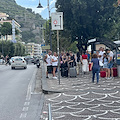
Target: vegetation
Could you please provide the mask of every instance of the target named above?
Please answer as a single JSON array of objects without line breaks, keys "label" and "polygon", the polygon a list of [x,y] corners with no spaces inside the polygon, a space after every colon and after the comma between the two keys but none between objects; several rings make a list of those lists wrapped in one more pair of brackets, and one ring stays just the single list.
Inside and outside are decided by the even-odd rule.
[{"label": "vegetation", "polygon": [[[3,52],[3,56],[9,55],[11,58],[12,56],[23,56],[25,54],[25,48],[24,45],[21,44],[21,43],[18,42],[18,43],[13,43],[9,41],[0,41],[0,55],[2,55],[2,52]],[[2,51],[2,48],[3,48],[3,51]],[[3,47],[2,47],[3,46]]]},{"label": "vegetation", "polygon": [[117,0],[57,0],[56,5],[58,13],[59,12],[64,12],[64,31],[62,31],[60,32],[60,36],[61,40],[64,39],[63,44],[66,40],[68,43],[64,48],[66,49],[68,47],[65,47],[71,43],[75,43],[73,42],[77,40],[78,44],[77,46],[79,50],[85,50],[87,47],[87,42],[89,39],[96,38],[106,38],[110,40],[114,40],[116,36],[120,29],[119,26],[120,22],[119,21],[120,17],[119,16],[120,11],[119,6],[114,6],[117,4]]},{"label": "vegetation", "polygon": [[[40,27],[45,22],[39,14],[35,14],[32,10],[33,9],[25,9],[25,8],[20,6],[16,4],[15,0],[0,0],[0,12],[7,13],[9,16],[10,14],[10,19],[14,18],[21,26],[21,30],[24,31],[21,33],[23,37],[22,41],[26,42],[30,42],[36,39],[36,36],[40,38],[41,38],[41,34],[40,33],[37,29],[37,27]],[[27,35],[28,37],[30,33],[32,36],[30,39],[29,36],[27,40],[26,35]],[[40,43],[40,41],[36,40],[37,43]],[[27,33],[28,34],[24,34],[24,32]]]}]

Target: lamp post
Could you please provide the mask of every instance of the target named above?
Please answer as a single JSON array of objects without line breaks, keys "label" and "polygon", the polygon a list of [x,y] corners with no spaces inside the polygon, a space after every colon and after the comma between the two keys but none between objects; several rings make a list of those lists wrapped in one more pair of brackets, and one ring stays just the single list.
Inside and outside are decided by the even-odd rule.
[{"label": "lamp post", "polygon": [[[51,32],[51,28],[50,15],[50,11],[49,0],[47,0],[48,4],[48,8],[49,18],[49,35],[50,47],[51,51],[52,49],[52,45]],[[43,7],[40,2],[40,0],[39,0],[39,4],[37,8],[43,8]]]},{"label": "lamp post", "polygon": [[3,41],[1,32],[0,31],[0,36],[2,40],[2,55],[4,56],[3,44]]}]

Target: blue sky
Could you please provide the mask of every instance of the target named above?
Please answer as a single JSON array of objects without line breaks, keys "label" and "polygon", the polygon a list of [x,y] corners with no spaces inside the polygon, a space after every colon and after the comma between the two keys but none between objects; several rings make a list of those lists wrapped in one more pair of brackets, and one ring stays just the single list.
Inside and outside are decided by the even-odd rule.
[{"label": "blue sky", "polygon": [[[16,3],[21,6],[27,8],[32,8],[34,12],[35,10],[35,13],[39,13],[45,20],[47,17],[47,20],[49,16],[48,13],[47,4],[47,0],[40,0],[40,2],[43,7],[44,8],[35,8],[38,6],[39,0],[16,0]],[[55,6],[55,1],[57,0],[49,0],[50,5],[50,9],[51,8]],[[54,7],[51,11],[52,12],[56,11],[55,10]]]}]

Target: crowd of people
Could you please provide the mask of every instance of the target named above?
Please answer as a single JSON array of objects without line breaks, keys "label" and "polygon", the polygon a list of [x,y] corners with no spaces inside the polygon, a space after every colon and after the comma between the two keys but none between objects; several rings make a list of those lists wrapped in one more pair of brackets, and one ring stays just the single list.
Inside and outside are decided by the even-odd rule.
[{"label": "crowd of people", "polygon": [[100,71],[105,71],[106,73],[106,77],[104,78],[109,79],[114,79],[113,74],[113,63],[114,59],[113,56],[114,56],[112,51],[109,49],[104,50],[104,48],[100,47],[99,51],[98,51],[94,54],[93,55],[91,62],[92,77],[92,82],[94,82],[95,76],[96,73],[97,83],[99,82],[99,75]]},{"label": "crowd of people", "polygon": [[[100,71],[105,71],[106,73],[106,79],[113,79],[113,52],[109,49],[104,50],[104,48],[100,47],[99,51],[96,51],[92,56],[86,49],[86,51],[82,53],[82,56],[78,51],[75,55],[74,53],[70,51],[71,52],[64,52],[62,51],[60,55],[60,60],[61,76],[64,77],[68,77],[69,70],[71,67],[75,67],[76,69],[77,74],[81,73],[80,72],[80,66],[82,66],[82,72],[85,74],[89,71],[91,70],[92,72],[92,82],[94,82],[95,76],[96,73],[97,83],[99,82],[99,77]],[[47,55],[44,58],[45,63],[46,61],[47,67],[46,78],[50,78],[48,76],[49,73],[52,73],[53,75],[53,79],[57,79],[56,74],[57,69],[58,65],[58,56],[56,52],[53,53],[53,55],[52,55],[52,51],[49,50]],[[90,65],[91,63],[91,67]]]}]

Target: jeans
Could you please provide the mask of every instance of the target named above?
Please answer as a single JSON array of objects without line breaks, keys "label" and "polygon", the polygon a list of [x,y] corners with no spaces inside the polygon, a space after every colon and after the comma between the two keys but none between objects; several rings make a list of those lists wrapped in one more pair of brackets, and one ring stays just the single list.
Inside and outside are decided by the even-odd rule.
[{"label": "jeans", "polygon": [[95,78],[95,74],[96,72],[97,84],[99,81],[99,72],[100,72],[99,68],[95,69],[94,67],[92,70],[92,81],[93,83]]}]

